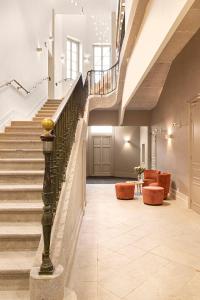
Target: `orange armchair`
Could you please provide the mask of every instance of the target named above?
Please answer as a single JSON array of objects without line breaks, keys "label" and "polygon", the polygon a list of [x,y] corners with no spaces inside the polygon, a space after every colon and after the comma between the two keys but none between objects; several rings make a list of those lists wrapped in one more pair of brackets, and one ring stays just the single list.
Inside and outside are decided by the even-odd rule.
[{"label": "orange armchair", "polygon": [[164,199],[166,199],[168,195],[170,187],[171,179],[171,174],[167,173],[161,173],[163,174],[158,174],[157,181],[156,183],[150,183],[150,186],[156,186],[163,187],[164,189]]},{"label": "orange armchair", "polygon": [[158,178],[158,176],[160,173],[160,171],[158,170],[145,170],[144,173],[144,182],[143,186],[148,186],[153,183],[156,183]]}]

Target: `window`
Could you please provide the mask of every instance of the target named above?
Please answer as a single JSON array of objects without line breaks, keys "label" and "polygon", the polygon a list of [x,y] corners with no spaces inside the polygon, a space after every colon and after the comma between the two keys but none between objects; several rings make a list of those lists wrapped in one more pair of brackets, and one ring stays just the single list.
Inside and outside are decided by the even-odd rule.
[{"label": "window", "polygon": [[68,38],[67,41],[67,78],[72,79],[76,79],[79,72],[79,58],[80,52],[79,54],[80,48],[79,42],[76,41]]},{"label": "window", "polygon": [[112,133],[112,126],[91,126],[91,133],[97,133],[95,134],[99,133],[103,134],[104,133]]},{"label": "window", "polygon": [[[111,64],[111,47],[107,45],[94,45],[93,49],[94,65],[94,70],[99,71],[101,71],[109,69]],[[96,72],[95,78],[95,82],[99,81],[101,78],[101,72]]]}]

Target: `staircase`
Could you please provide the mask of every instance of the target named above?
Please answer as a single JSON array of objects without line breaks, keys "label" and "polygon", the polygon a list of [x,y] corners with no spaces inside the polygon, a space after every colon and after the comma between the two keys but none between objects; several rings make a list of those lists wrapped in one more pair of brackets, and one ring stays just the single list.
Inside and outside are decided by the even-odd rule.
[{"label": "staircase", "polygon": [[41,196],[44,171],[44,160],[42,150],[42,143],[39,138],[42,132],[41,124],[41,120],[47,117],[52,117],[60,104],[61,100],[48,100],[32,120],[33,121],[13,121],[10,126],[5,128],[5,132],[0,134],[0,299],[15,299],[15,290],[19,297],[18,299],[26,299],[26,293],[21,290],[28,290],[29,286],[29,274],[39,242],[41,233],[41,215],[43,206]]}]

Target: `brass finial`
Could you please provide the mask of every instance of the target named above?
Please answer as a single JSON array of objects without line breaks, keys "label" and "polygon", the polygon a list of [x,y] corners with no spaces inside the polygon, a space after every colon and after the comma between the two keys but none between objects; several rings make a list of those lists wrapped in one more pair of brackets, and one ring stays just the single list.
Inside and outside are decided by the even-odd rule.
[{"label": "brass finial", "polygon": [[53,130],[54,126],[54,121],[52,119],[46,118],[44,119],[43,119],[41,123],[43,128],[45,131],[45,135],[50,135],[52,130]]}]

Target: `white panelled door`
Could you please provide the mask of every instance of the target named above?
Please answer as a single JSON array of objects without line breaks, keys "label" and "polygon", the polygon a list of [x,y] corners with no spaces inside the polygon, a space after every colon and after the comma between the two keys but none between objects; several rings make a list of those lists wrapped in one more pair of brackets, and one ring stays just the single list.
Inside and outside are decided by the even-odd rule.
[{"label": "white panelled door", "polygon": [[93,157],[93,175],[96,176],[111,176],[112,174],[112,136],[101,136],[97,135],[92,137]]},{"label": "white panelled door", "polygon": [[200,146],[200,102],[196,102],[191,104],[191,205],[194,210],[200,213],[200,156],[199,152]]}]

